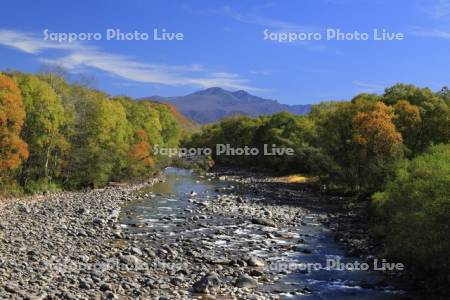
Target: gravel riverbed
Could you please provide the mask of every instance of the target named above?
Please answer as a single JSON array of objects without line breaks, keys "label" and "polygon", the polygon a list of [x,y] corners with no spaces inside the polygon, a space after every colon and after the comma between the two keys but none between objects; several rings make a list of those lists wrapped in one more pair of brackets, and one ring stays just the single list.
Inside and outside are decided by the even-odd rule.
[{"label": "gravel riverbed", "polygon": [[[269,203],[264,197],[250,196],[234,192],[234,185],[219,191],[216,196],[190,194],[188,207],[176,215],[170,215],[157,220],[157,224],[150,221],[124,225],[120,223],[121,209],[126,203],[153,196],[135,191],[151,184],[160,179],[155,179],[145,184],[125,187],[115,187],[85,192],[64,192],[26,199],[14,199],[4,200],[0,209],[0,299],[241,299],[278,299],[283,296],[304,295],[312,292],[309,286],[298,284],[280,286],[277,282],[291,272],[281,264],[295,262],[294,257],[300,253],[306,255],[315,251],[307,244],[308,236],[302,234],[302,226],[329,222],[329,215],[325,213],[314,213],[302,207],[278,202]],[[241,178],[221,176],[220,180],[229,180],[247,184],[249,189],[253,185]],[[298,197],[318,197],[300,189]]]},{"label": "gravel riverbed", "polygon": [[[109,188],[84,192],[66,192],[54,193],[44,196],[37,196],[20,199],[11,199],[1,200],[0,217],[0,299],[88,299],[115,298],[118,294],[127,295],[127,288],[132,286],[133,282],[115,272],[103,272],[102,268],[119,255],[116,244],[121,235],[121,230],[118,220],[121,205],[133,198],[133,191],[152,183],[155,179],[147,183],[124,188]],[[115,291],[114,283],[123,284],[120,290]],[[124,278],[122,283],[120,277]]]}]

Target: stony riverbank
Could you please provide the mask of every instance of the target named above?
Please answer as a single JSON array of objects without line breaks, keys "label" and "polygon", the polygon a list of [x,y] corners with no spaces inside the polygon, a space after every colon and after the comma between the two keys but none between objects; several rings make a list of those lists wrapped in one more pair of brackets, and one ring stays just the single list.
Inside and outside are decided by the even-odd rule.
[{"label": "stony riverbank", "polygon": [[[185,195],[190,205],[177,215],[169,215],[160,219],[134,223],[124,226],[120,222],[120,209],[129,202],[153,197],[152,193],[136,193],[135,190],[145,186],[117,187],[78,193],[56,193],[30,201],[16,200],[6,200],[0,214],[0,299],[207,299],[278,299],[283,296],[305,295],[313,292],[309,286],[298,283],[281,284],[283,278],[292,271],[282,267],[284,263],[294,263],[297,255],[309,255],[315,251],[308,242],[311,237],[304,233],[304,227],[330,222],[330,215],[325,211],[313,211],[307,207],[319,201],[320,196],[303,189],[296,191],[269,188],[258,184],[261,180],[250,177],[220,176],[209,174],[206,179],[216,178],[237,183],[216,191],[216,195],[200,194]],[[287,203],[298,197],[305,200],[305,207]],[[354,282],[355,286],[364,286],[365,282]],[[249,191],[240,191],[238,185],[245,187]],[[262,182],[270,183],[272,179],[266,179]],[[275,193],[281,193],[280,197],[275,197]]]},{"label": "stony riverbank", "polygon": [[116,255],[115,243],[120,234],[120,227],[118,220],[121,205],[134,197],[133,191],[151,184],[160,179],[153,179],[146,183],[119,188],[108,188],[86,192],[66,192],[54,193],[44,196],[35,196],[22,199],[3,199],[0,214],[0,299],[75,299],[114,298],[114,293],[108,284],[116,274],[104,274],[96,265],[100,266]]},{"label": "stony riverbank", "polygon": [[329,194],[321,192],[317,185],[305,183],[303,184],[295,184],[289,183],[278,177],[273,177],[261,174],[250,173],[231,169],[220,169],[221,178],[243,184],[245,191],[240,191],[240,193],[251,193],[262,198],[264,203],[270,205],[288,205],[305,209],[311,214],[317,213],[322,215],[321,222],[333,231],[336,240],[345,250],[348,256],[356,256],[365,259],[369,259],[373,258],[373,254],[377,252],[377,245],[369,236],[369,231],[367,201],[357,201],[352,197],[346,197]]},{"label": "stony riverbank", "polygon": [[[206,195],[190,195],[190,207],[177,217],[168,217],[161,221],[169,225],[151,229],[147,224],[136,224],[130,229],[123,229],[118,220],[120,208],[125,202],[148,196],[133,192],[138,187],[128,188],[111,188],[86,192],[63,192],[26,200],[21,199],[5,200],[0,215],[0,298],[33,299],[187,299],[193,297],[203,298],[207,295],[215,295],[219,299],[276,299],[286,290],[269,285],[288,272],[284,270],[268,271],[267,266],[273,258],[284,260],[297,251],[311,251],[297,232],[305,212],[299,208],[265,205],[234,195],[224,195],[211,199]],[[309,293],[308,287],[297,286],[288,291],[292,293]]]},{"label": "stony riverbank", "polygon": [[[239,193],[248,192],[260,196],[264,203],[271,205],[287,205],[297,207],[301,207],[306,210],[308,215],[319,215],[318,221],[331,231],[337,244],[344,250],[347,256],[357,258],[370,264],[376,259],[381,260],[376,254],[382,252],[381,244],[370,236],[369,207],[370,202],[365,199],[358,199],[354,197],[322,192],[317,184],[291,184],[281,178],[268,175],[227,168],[218,168],[217,172],[224,179],[241,183],[245,190]],[[399,289],[408,290],[407,299],[441,299],[445,292],[437,291],[436,287],[426,283],[423,277],[414,275],[414,270],[409,270],[407,266],[403,272],[386,270],[382,272],[386,280],[378,283],[379,287],[389,283],[395,285]],[[371,284],[363,283],[362,285],[368,288],[374,288]]]}]

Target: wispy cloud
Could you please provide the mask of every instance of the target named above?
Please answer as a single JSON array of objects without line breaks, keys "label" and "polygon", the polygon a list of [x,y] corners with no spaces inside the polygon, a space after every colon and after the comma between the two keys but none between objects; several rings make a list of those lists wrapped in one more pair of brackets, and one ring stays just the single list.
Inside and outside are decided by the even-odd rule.
[{"label": "wispy cloud", "polygon": [[[262,29],[269,29],[270,31],[279,33],[286,32],[308,33],[323,32],[325,29],[316,26],[291,22],[275,18],[271,18],[263,16],[260,11],[261,7],[266,8],[271,4],[267,4],[253,9],[249,12],[245,13],[240,12],[233,9],[229,6],[224,6],[217,9],[194,9],[188,6],[183,6],[183,9],[193,14],[204,15],[218,15],[227,17],[242,23],[254,25],[259,27]],[[328,51],[328,47],[315,41],[301,41],[289,42],[280,42],[286,45],[293,45],[300,46],[311,51],[320,52]],[[337,51],[330,51],[338,54],[340,53]]]},{"label": "wispy cloud", "polygon": [[230,17],[238,21],[246,23],[260,26],[280,31],[284,31],[307,32],[315,31],[318,29],[311,26],[289,22],[283,20],[265,17],[256,12],[246,13],[247,14],[240,13],[234,10],[227,6],[217,12]]},{"label": "wispy cloud", "polygon": [[378,92],[383,91],[384,87],[384,85],[373,83],[369,83],[361,81],[356,80],[351,83],[357,88],[358,92],[369,93],[374,93]]},{"label": "wispy cloud", "polygon": [[36,54],[40,52],[45,49],[70,49],[79,48],[74,44],[50,43],[42,39],[38,39],[31,33],[15,31],[15,30],[0,29],[0,44],[26,52],[32,54]]},{"label": "wispy cloud", "polygon": [[249,73],[253,75],[257,75],[266,76],[273,74],[274,72],[273,70],[265,69],[260,69],[256,70],[256,69],[254,70],[250,70]]},{"label": "wispy cloud", "polygon": [[[197,64],[189,65],[150,64],[141,62],[132,57],[118,54],[107,53],[95,47],[77,43],[59,43],[55,41],[46,41],[39,37],[30,33],[11,30],[0,30],[0,45],[7,46],[30,54],[39,55],[39,60],[45,63],[56,64],[64,67],[69,70],[79,71],[88,68],[93,68],[130,81],[176,86],[184,85],[205,88],[216,86],[231,89],[243,89],[251,91],[262,91],[264,90],[253,86],[249,81],[238,74],[223,72],[214,72],[208,71],[202,66]],[[64,53],[58,58],[48,58],[41,54],[48,50],[58,50]]]},{"label": "wispy cloud", "polygon": [[417,29],[410,32],[414,35],[424,37],[438,38],[445,39],[450,39],[450,31],[438,29]]},{"label": "wispy cloud", "polygon": [[450,0],[427,0],[422,2],[422,8],[426,13],[435,18],[441,18],[446,17],[450,15]]},{"label": "wispy cloud", "polygon": [[279,31],[307,32],[316,31],[319,29],[317,27],[303,24],[294,23],[279,19],[266,17],[261,14],[258,9],[254,9],[250,12],[246,13],[239,12],[233,9],[229,6],[224,6],[220,8],[216,9],[194,9],[188,6],[182,6],[186,11],[193,14],[206,15],[220,15],[224,16],[229,17],[239,22],[255,25],[266,28]]}]

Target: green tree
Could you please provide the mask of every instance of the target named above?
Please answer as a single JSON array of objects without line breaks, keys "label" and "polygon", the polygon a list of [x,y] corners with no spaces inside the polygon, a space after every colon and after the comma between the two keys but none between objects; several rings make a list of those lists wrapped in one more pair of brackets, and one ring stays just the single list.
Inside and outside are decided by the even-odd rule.
[{"label": "green tree", "polygon": [[265,119],[256,131],[253,143],[261,149],[266,145],[270,148],[273,144],[277,147],[290,148],[294,150],[294,155],[278,156],[273,156],[269,160],[267,156],[259,155],[259,165],[264,165],[272,170],[276,170],[284,172],[291,171],[310,171],[311,167],[309,163],[312,155],[313,154],[310,143],[315,135],[315,126],[311,119],[304,116],[296,116],[287,112],[280,112]]},{"label": "green tree", "polygon": [[167,147],[177,147],[180,139],[182,135],[182,131],[180,126],[172,113],[170,107],[164,104],[153,104],[159,114],[159,119],[161,126],[161,135],[163,139],[164,145]]},{"label": "green tree", "polygon": [[358,109],[356,105],[349,102],[337,102],[328,107],[323,108],[321,112],[316,112],[314,117],[321,116],[316,120],[317,130],[317,137],[314,143],[316,147],[322,149],[325,156],[329,158],[328,169],[328,174],[329,180],[344,183],[352,187],[356,186],[359,179],[358,168],[358,163],[355,159],[357,152],[354,146],[353,135],[353,128],[352,119],[356,116]]},{"label": "green tree", "polygon": [[428,99],[434,96],[433,92],[428,88],[419,88],[414,85],[410,84],[397,84],[393,86],[386,89],[383,95],[384,102],[388,105],[395,105],[398,101],[405,100],[411,103],[411,104],[421,106],[422,103]]},{"label": "green tree", "polygon": [[438,145],[430,148],[423,154],[410,161],[406,160],[401,163],[396,171],[396,178],[389,183],[384,191],[373,196],[376,217],[374,221],[376,233],[380,235],[384,240],[387,255],[394,257],[405,263],[409,268],[414,267],[424,271],[429,275],[439,274],[445,278],[450,272],[450,241],[447,236],[450,225],[450,145]]},{"label": "green tree", "polygon": [[67,168],[67,175],[70,185],[79,186],[99,186],[110,180],[119,178],[127,164],[127,158],[131,131],[126,116],[125,108],[118,102],[114,102],[109,100],[106,95],[97,91],[85,89],[82,96],[76,104],[76,119],[74,123],[76,133],[72,138],[72,147]]},{"label": "green tree", "polygon": [[130,124],[133,133],[137,132],[140,130],[144,130],[148,139],[149,145],[158,145],[163,146],[164,142],[162,134],[162,125],[160,120],[160,116],[155,104],[147,100],[136,101],[131,98],[122,96],[113,98],[114,101],[120,102],[125,109],[127,119]]},{"label": "green tree", "polygon": [[413,142],[408,144],[414,156],[422,152],[431,145],[441,143],[448,143],[450,140],[450,101],[448,101],[446,89],[444,87],[439,93],[433,93],[429,88],[419,88],[413,85],[398,84],[386,89],[383,98],[385,103],[389,105],[395,105],[401,101],[407,101],[412,105],[419,107],[421,123],[420,122]]},{"label": "green tree", "polygon": [[50,86],[33,75],[16,75],[15,77],[23,96],[26,113],[26,117],[24,127],[22,131],[22,136],[29,146],[30,155],[22,170],[21,177],[21,181],[26,185],[29,180],[51,180],[59,175],[63,153],[68,149],[68,144],[61,131],[65,121],[64,109],[59,98]]},{"label": "green tree", "polygon": [[403,141],[406,147],[408,156],[412,156],[416,152],[419,150],[416,147],[420,131],[422,127],[422,121],[420,113],[420,109],[418,106],[410,104],[407,100],[399,100],[393,107],[395,115],[393,120],[397,129],[402,135]]}]

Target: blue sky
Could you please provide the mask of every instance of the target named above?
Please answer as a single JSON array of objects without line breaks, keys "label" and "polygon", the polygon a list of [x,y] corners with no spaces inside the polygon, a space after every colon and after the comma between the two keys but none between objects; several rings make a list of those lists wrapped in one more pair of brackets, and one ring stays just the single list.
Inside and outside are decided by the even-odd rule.
[{"label": "blue sky", "polygon": [[[140,1],[30,1],[17,0],[4,2],[0,14],[0,70],[11,69],[35,73],[48,64],[62,65],[76,79],[81,73],[96,77],[95,86],[113,95],[124,94],[139,97],[154,95],[181,95],[212,86],[219,86],[232,90],[244,89],[258,96],[275,99],[288,104],[316,103],[325,100],[348,99],[360,92],[382,92],[383,88],[398,82],[412,83],[436,90],[450,82],[450,0],[315,0],[293,1]],[[355,31],[372,33],[373,29],[385,29],[390,32],[402,32],[406,37],[401,41],[339,41],[331,40],[283,42],[264,40],[264,29],[277,33],[297,32],[318,32],[324,35],[328,28],[349,32]],[[64,42],[44,40],[44,28],[53,33],[102,33],[103,40]],[[148,32],[151,38],[146,41],[117,41],[104,39],[106,29],[118,29],[122,32]],[[182,32],[184,37],[183,41],[153,41],[154,28],[171,32]]]}]

